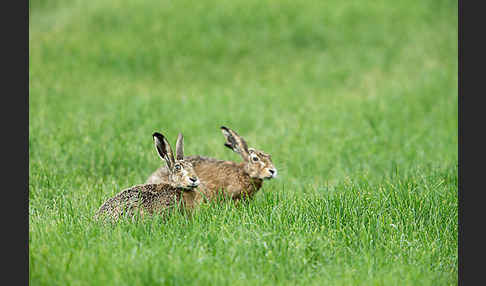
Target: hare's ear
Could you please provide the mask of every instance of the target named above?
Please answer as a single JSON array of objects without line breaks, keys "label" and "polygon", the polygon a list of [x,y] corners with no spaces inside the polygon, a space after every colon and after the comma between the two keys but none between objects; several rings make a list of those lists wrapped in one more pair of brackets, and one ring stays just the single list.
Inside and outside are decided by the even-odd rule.
[{"label": "hare's ear", "polygon": [[247,162],[249,155],[248,147],[246,141],[234,131],[224,126],[221,126],[221,130],[226,140],[225,144],[224,145],[229,148],[233,150],[234,152],[239,153],[243,160]]},{"label": "hare's ear", "polygon": [[169,170],[172,170],[173,165],[174,166],[175,162],[172,150],[169,143],[163,135],[157,132],[155,132],[154,134],[153,132],[153,137],[155,145],[155,147],[159,155],[162,159],[166,161]]},{"label": "hare's ear", "polygon": [[184,146],[183,148],[184,141],[183,136],[180,132],[179,134],[176,143],[176,160],[183,160],[184,156]]}]

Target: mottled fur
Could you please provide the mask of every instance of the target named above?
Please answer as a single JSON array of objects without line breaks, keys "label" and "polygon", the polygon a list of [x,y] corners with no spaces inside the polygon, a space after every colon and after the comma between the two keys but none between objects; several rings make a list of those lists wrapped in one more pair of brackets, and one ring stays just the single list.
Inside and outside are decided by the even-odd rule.
[{"label": "mottled fur", "polygon": [[[186,161],[191,163],[194,169],[201,181],[204,187],[200,189],[204,196],[210,200],[214,200],[221,191],[224,196],[230,197],[234,200],[238,200],[244,197],[252,197],[261,187],[264,179],[270,179],[276,176],[277,172],[272,162],[270,155],[262,151],[247,147],[245,140],[235,132],[224,126],[221,128],[226,140],[225,146],[240,154],[244,162],[235,162],[200,156],[191,156],[185,157]],[[147,179],[147,183],[159,183],[168,181],[168,170],[164,167],[160,167]]]},{"label": "mottled fur", "polygon": [[161,133],[154,133],[153,136],[156,149],[160,157],[166,161],[167,165],[167,181],[161,183],[137,185],[124,190],[113,197],[104,202],[95,215],[95,219],[103,215],[111,219],[116,220],[121,216],[129,216],[162,213],[162,211],[179,205],[184,209],[190,210],[197,206],[202,200],[202,197],[196,188],[199,184],[199,180],[191,163],[183,159],[183,138],[180,133],[176,145],[177,155],[175,159],[169,144]]},{"label": "mottled fur", "polygon": [[131,217],[135,215],[139,215],[143,217],[146,214],[152,215],[155,214],[162,214],[164,210],[167,210],[177,206],[181,206],[181,209],[191,210],[200,203],[202,199],[201,195],[195,190],[185,190],[181,188],[175,188],[166,184],[144,184],[131,187],[122,191],[102,204],[95,216],[97,218],[102,215],[106,215],[109,219],[116,220],[123,216]]}]

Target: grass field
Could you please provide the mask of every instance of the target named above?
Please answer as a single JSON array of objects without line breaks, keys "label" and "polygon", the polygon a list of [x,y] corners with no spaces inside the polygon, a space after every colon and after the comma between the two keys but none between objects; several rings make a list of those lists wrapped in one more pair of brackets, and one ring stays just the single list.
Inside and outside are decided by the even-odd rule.
[{"label": "grass field", "polygon": [[[30,0],[29,27],[29,285],[456,285],[458,280],[457,229],[458,225],[457,172],[458,156],[457,1],[238,1],[162,1],[92,0],[78,1]],[[225,148],[220,125],[231,127],[247,139],[250,146],[271,153],[280,177],[265,183],[253,202],[238,207],[228,204],[202,206],[191,220],[177,213],[164,223],[158,216],[140,223],[122,222],[111,227],[93,223],[92,216],[104,200],[123,189],[144,182],[150,173],[163,163],[155,153],[151,134],[155,131],[163,132],[174,146],[178,131],[185,135],[185,155],[200,154],[239,161],[238,155]]]}]

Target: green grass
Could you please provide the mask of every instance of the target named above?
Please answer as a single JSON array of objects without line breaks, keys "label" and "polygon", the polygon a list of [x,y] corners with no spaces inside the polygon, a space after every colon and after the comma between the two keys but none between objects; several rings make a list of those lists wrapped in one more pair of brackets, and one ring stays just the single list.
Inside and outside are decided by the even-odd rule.
[{"label": "green grass", "polygon": [[[31,285],[443,285],[457,285],[457,171],[458,156],[457,1],[154,1],[84,1],[30,0],[29,31],[29,280]],[[154,149],[151,134],[155,131],[163,132],[174,145],[178,131],[185,135],[185,153],[239,160],[238,156],[223,146],[224,139],[218,128],[223,124],[243,135],[251,146],[271,153],[280,177],[265,183],[253,202],[237,207],[227,204],[202,206],[191,220],[177,213],[166,222],[157,217],[138,223],[123,222],[113,226],[99,226],[91,217],[104,200],[130,185],[143,183],[150,173],[162,164]]]}]

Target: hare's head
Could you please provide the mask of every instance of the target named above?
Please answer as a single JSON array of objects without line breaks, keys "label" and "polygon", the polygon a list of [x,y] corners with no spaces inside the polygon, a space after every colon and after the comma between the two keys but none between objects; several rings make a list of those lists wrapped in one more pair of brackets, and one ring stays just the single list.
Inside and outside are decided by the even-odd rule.
[{"label": "hare's head", "polygon": [[277,170],[274,165],[271,159],[271,155],[259,150],[252,148],[248,148],[246,141],[234,131],[222,125],[221,129],[223,134],[226,139],[226,143],[224,145],[240,155],[245,163],[245,170],[251,178],[266,179],[271,179],[277,176]]},{"label": "hare's head", "polygon": [[173,153],[169,143],[163,135],[157,132],[156,131],[153,135],[155,147],[160,157],[166,162],[169,173],[169,183],[175,187],[186,189],[192,189],[198,186],[200,182],[190,162],[184,160],[183,151],[183,138],[182,134],[179,134],[176,144],[176,157]]}]

